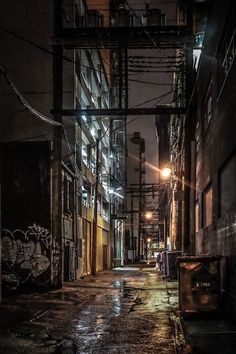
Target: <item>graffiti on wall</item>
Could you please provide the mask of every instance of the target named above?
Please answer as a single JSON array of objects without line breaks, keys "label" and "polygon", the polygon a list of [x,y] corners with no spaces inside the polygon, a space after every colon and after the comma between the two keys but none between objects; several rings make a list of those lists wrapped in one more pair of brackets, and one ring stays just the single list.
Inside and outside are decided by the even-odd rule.
[{"label": "graffiti on wall", "polygon": [[3,285],[7,288],[16,288],[23,284],[33,283],[39,285],[46,285],[50,280],[50,264],[52,249],[52,237],[49,230],[39,225],[34,224],[29,226],[27,231],[23,231],[19,229],[12,231],[5,229],[1,229],[2,245],[2,277]]}]

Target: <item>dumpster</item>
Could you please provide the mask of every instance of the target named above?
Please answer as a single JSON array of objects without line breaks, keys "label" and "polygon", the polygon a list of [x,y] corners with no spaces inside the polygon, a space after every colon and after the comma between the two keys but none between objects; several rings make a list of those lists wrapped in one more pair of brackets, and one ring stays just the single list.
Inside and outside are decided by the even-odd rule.
[{"label": "dumpster", "polygon": [[177,271],[178,267],[177,258],[181,256],[182,255],[182,251],[167,251],[167,255],[166,266],[167,267],[166,272],[167,278],[169,278],[171,280],[177,280]]},{"label": "dumpster", "polygon": [[215,312],[219,309],[220,303],[220,256],[183,256],[178,258],[179,278],[179,304],[180,310],[183,315]]}]

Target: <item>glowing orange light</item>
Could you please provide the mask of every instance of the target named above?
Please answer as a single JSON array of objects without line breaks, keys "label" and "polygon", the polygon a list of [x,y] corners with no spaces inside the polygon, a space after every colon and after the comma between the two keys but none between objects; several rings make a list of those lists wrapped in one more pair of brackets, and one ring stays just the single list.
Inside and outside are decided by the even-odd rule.
[{"label": "glowing orange light", "polygon": [[165,168],[161,171],[161,174],[163,178],[167,178],[170,177],[171,173],[171,169],[167,167]]},{"label": "glowing orange light", "polygon": [[145,216],[147,219],[151,219],[152,217],[152,213],[151,212],[147,212],[145,215]]}]

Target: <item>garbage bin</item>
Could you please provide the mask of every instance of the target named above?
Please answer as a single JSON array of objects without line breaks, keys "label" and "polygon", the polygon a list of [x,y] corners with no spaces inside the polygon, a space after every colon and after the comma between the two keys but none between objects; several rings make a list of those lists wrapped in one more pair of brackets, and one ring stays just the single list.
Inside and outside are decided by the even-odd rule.
[{"label": "garbage bin", "polygon": [[183,256],[178,258],[179,276],[179,306],[180,310],[183,315],[215,312],[219,309],[220,303],[220,256]]},{"label": "garbage bin", "polygon": [[171,280],[177,280],[177,271],[178,267],[177,258],[181,256],[182,255],[182,251],[167,251],[167,267],[166,272],[167,278],[169,278]]},{"label": "garbage bin", "polygon": [[167,251],[162,251],[162,271],[164,276],[167,277]]}]

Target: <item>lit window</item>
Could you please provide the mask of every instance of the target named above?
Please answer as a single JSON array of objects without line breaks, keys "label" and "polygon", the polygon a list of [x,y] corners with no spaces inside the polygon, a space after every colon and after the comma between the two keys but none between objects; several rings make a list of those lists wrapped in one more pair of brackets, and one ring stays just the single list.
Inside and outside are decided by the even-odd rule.
[{"label": "lit window", "polygon": [[198,201],[195,205],[195,233],[198,233],[199,229],[199,205]]},{"label": "lit window", "polygon": [[193,49],[193,65],[195,70],[197,70],[199,63],[202,50],[200,49]]}]

